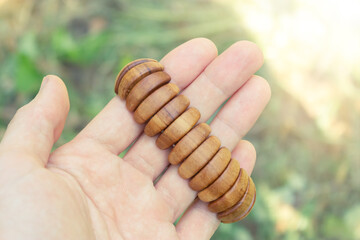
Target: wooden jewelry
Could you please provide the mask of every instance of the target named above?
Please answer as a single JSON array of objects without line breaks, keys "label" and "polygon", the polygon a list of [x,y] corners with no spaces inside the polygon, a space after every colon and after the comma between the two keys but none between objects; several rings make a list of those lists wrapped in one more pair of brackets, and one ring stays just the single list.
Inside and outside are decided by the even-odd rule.
[{"label": "wooden jewelry", "polygon": [[132,88],[141,80],[152,73],[160,71],[164,69],[162,65],[155,60],[149,59],[142,59],[133,62],[129,64],[118,74],[117,81],[115,87],[115,92],[119,95],[121,99],[125,99],[129,93]]},{"label": "wooden jewelry", "polygon": [[159,110],[168,102],[179,93],[179,89],[176,84],[169,83],[165,85],[158,89],[147,97],[138,107],[135,111],[134,114],[134,118],[137,123],[142,124],[146,122],[148,120]]},{"label": "wooden jewelry", "polygon": [[207,187],[217,179],[223,172],[229,163],[231,159],[231,154],[230,150],[225,147],[222,147],[208,163],[208,164],[201,169],[199,173],[198,173],[190,180],[189,185],[192,189],[196,191],[200,191]]},{"label": "wooden jewelry", "polygon": [[161,149],[166,149],[170,147],[181,139],[197,122],[200,118],[200,113],[196,108],[190,107],[189,109],[182,114],[172,123],[163,131],[157,139],[156,141],[156,145]]},{"label": "wooden jewelry", "polygon": [[167,127],[185,111],[188,107],[190,103],[189,99],[185,96],[183,95],[179,95],[176,97],[168,103],[152,117],[145,127],[144,130],[145,134],[149,136],[154,136],[159,133]]},{"label": "wooden jewelry", "polygon": [[203,201],[205,202],[209,202],[213,201],[217,199],[221,196],[228,191],[235,182],[240,170],[240,166],[237,160],[233,159],[232,158],[230,162],[222,174],[210,185],[205,189],[198,193],[198,197]]},{"label": "wooden jewelry", "polygon": [[215,136],[209,136],[211,132],[210,126],[205,123],[198,123],[201,114],[195,107],[191,107],[189,99],[183,95],[178,95],[180,91],[176,85],[170,82],[171,78],[164,70],[163,66],[155,60],[147,58],[142,58],[129,63],[118,74],[115,85],[115,92],[122,99],[126,101],[126,106],[129,111],[134,112],[134,120],[140,124],[146,124],[144,129],[145,135],[152,136],[159,134],[156,140],[157,148],[164,149],[172,148],[168,156],[168,161],[172,164],[180,164],[178,172],[181,177],[189,180],[189,187],[198,193],[199,199],[208,203],[208,209],[212,212],[216,213],[219,220],[224,223],[230,223],[238,221],[246,217],[253,208],[256,198],[256,190],[252,179],[240,165],[238,161],[231,158],[231,153],[229,149],[221,146],[220,140]]},{"label": "wooden jewelry", "polygon": [[218,217],[222,222],[227,223],[235,222],[241,220],[247,216],[250,212],[253,207],[254,204],[256,199],[256,191],[255,186],[252,179],[250,178],[247,190],[246,190],[245,194],[239,202],[234,206],[229,209],[224,211],[217,214]]},{"label": "wooden jewelry", "polygon": [[244,195],[247,189],[249,182],[250,178],[249,177],[244,169],[240,169],[240,173],[234,185],[223,195],[218,199],[209,203],[208,206],[209,210],[216,213],[224,211],[233,206],[238,202],[239,202]]},{"label": "wooden jewelry", "polygon": [[178,164],[180,163],[188,156],[207,138],[211,131],[211,129],[209,125],[205,123],[200,123],[186,134],[172,149],[168,156],[168,159],[171,164]]},{"label": "wooden jewelry", "polygon": [[141,102],[153,92],[160,87],[169,82],[170,82],[171,78],[168,74],[162,71],[160,71],[149,75],[135,85],[131,90],[129,94],[126,99],[126,103],[127,109],[131,111],[135,111],[135,110]]},{"label": "wooden jewelry", "polygon": [[188,158],[184,161],[183,162],[178,169],[179,174],[182,178],[187,179],[192,177],[205,166],[216,153],[221,145],[221,143],[219,139],[215,136],[211,136],[205,140],[199,147],[194,150]]}]

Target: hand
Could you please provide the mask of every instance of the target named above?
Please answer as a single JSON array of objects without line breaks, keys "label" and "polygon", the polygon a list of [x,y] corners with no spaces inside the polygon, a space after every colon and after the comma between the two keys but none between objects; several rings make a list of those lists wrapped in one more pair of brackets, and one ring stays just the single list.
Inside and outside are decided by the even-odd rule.
[{"label": "hand", "polygon": [[[46,76],[43,81],[40,91],[33,101],[19,109],[10,123],[0,145],[0,240],[33,239],[89,240],[128,239],[157,239],[196,239],[201,240],[210,238],[219,224],[215,214],[208,211],[205,203],[194,201],[197,194],[188,187],[188,181],[182,179],[177,172],[177,166],[170,166],[154,185],[154,181],[168,166],[167,156],[169,152],[157,148],[155,144],[156,137],[148,137],[142,133],[143,127],[135,122],[132,113],[126,110],[125,102],[115,96],[99,114],[71,141],[51,153],[52,147],[61,134],[69,108],[69,102],[66,88],[63,82],[57,76]],[[172,76],[172,80],[201,112],[200,122],[206,121],[227,98],[231,97],[215,118],[211,124],[212,134],[217,136],[232,152],[232,156],[240,161],[240,165],[250,173],[254,166],[256,153],[252,144],[241,139],[251,128],[270,98],[270,89],[268,84],[263,78],[253,75],[263,63],[263,58],[259,49],[253,44],[245,41],[236,43],[219,56],[213,43],[205,39],[194,39],[174,49],[161,60],[166,72]],[[117,157],[140,135],[140,137],[128,152],[124,158]],[[172,223],[187,209],[176,226]]]}]

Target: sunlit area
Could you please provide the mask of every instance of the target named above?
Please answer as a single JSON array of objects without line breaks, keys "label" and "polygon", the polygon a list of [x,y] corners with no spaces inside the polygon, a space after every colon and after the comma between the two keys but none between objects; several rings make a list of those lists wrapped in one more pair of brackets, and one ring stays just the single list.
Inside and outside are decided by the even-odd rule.
[{"label": "sunlit area", "polygon": [[252,175],[257,187],[257,201],[251,214],[243,221],[233,224],[222,224],[212,239],[240,239],[244,240],[257,239],[360,239],[360,27],[360,2],[356,0],[331,1],[325,0],[310,0],[268,1],[264,0],[224,1],[217,0],[175,1],[137,1],[124,0],[86,1],[58,0],[54,1],[24,0],[0,0],[0,137],[17,109],[32,99],[38,90],[43,76],[50,73],[59,75],[64,79],[70,95],[71,109],[64,131],[57,144],[57,147],[72,139],[106,104],[113,96],[113,85],[117,72],[128,62],[137,58],[148,57],[159,59],[176,46],[194,37],[207,37],[217,45],[220,53],[236,41],[249,40],[258,44],[264,53],[265,63],[257,74],[267,79],[272,89],[272,98],[264,113],[245,138],[253,143],[257,151],[257,163]]},{"label": "sunlit area", "polygon": [[[358,88],[360,72],[360,47],[359,43],[360,37],[360,17],[358,13],[360,2],[350,0],[339,3],[335,1],[290,1],[286,3],[263,1],[236,3],[236,9],[246,29],[254,35],[256,42],[262,45],[267,61],[268,67],[281,88],[293,96],[305,109],[308,115],[314,119],[317,125],[329,140],[342,142],[343,138],[354,133],[354,127],[344,115],[343,111],[353,111],[359,109],[359,99]],[[342,103],[351,99],[352,104]]]}]

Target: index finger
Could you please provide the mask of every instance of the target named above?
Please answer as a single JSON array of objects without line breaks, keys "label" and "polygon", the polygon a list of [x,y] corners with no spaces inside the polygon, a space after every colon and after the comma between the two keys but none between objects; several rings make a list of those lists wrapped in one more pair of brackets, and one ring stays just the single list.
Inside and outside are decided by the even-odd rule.
[{"label": "index finger", "polygon": [[[138,136],[143,131],[143,126],[136,123],[131,112],[127,110],[125,101],[120,100],[116,95],[104,108],[79,134],[75,139],[77,141],[85,141],[96,144],[110,151],[115,154],[119,154],[129,146]],[[216,57],[217,53],[215,45],[209,40],[201,38],[188,41],[176,48],[166,55],[161,61],[164,66],[165,70],[172,78],[172,82],[176,84],[182,89],[193,81],[212,60]]]}]

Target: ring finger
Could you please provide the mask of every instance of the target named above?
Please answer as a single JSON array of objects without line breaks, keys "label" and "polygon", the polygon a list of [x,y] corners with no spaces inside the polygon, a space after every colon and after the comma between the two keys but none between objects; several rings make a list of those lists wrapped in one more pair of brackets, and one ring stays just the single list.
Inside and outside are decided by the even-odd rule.
[{"label": "ring finger", "polygon": [[[254,75],[225,105],[210,125],[212,129],[212,133],[218,137],[223,144],[227,146],[230,150],[233,150],[240,140],[250,129],[257,119],[269,100],[270,96],[270,89],[268,84],[265,79]],[[178,175],[177,170],[178,166],[171,166],[164,174],[156,185],[158,191],[168,203],[171,209],[173,217],[171,220],[173,221],[178,218],[183,211],[189,206],[196,196],[196,192],[191,189],[188,185],[188,180],[183,179]],[[244,161],[243,159],[239,159],[241,167],[252,170],[251,166],[255,160],[255,158],[250,161]],[[243,151],[247,152],[251,150],[252,146],[248,144],[236,151]]]}]

